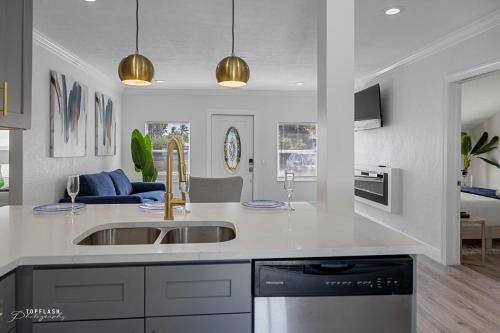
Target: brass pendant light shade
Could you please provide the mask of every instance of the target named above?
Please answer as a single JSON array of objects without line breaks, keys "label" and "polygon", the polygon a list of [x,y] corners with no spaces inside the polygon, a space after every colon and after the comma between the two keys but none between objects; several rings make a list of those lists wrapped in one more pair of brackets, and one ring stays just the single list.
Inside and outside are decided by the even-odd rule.
[{"label": "brass pendant light shade", "polygon": [[136,0],[136,52],[122,59],[119,65],[118,70],[119,77],[122,83],[126,85],[137,86],[146,86],[151,85],[154,75],[154,67],[151,61],[143,55],[139,54],[138,49],[139,23],[139,19],[138,15],[139,11],[139,0]]},{"label": "brass pendant light shade", "polygon": [[250,73],[249,66],[242,58],[232,55],[221,60],[218,65],[216,71],[216,77],[219,85],[226,87],[241,87],[246,85],[249,79]]},{"label": "brass pendant light shade", "polygon": [[150,60],[143,56],[137,53],[130,55],[120,61],[118,72],[120,79],[123,83],[127,85],[140,86],[146,86],[151,85],[154,75],[154,67]]},{"label": "brass pendant light shade", "polygon": [[250,70],[248,65],[241,57],[235,56],[234,50],[235,38],[235,25],[234,21],[235,19],[234,0],[232,0],[232,49],[231,56],[225,58],[221,60],[217,66],[216,71],[216,75],[217,81],[221,86],[234,88],[241,87],[245,86],[249,80],[250,74]]}]

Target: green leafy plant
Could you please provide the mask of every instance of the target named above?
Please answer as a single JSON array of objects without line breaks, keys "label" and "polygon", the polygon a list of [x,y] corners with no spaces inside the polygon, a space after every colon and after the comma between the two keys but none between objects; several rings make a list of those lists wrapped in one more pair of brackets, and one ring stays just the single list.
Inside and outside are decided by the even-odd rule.
[{"label": "green leafy plant", "polygon": [[478,158],[483,161],[500,169],[500,164],[494,160],[483,157],[486,154],[498,148],[499,137],[495,136],[490,140],[488,140],[488,133],[484,132],[480,138],[474,146],[472,144],[472,139],[470,135],[465,132],[461,132],[461,152],[463,163],[463,167],[462,172],[465,176],[467,174],[473,160]]},{"label": "green leafy plant", "polygon": [[132,133],[131,138],[131,148],[132,158],[136,171],[142,173],[144,183],[145,182],[155,182],[157,178],[158,173],[154,165],[152,151],[152,147],[151,138],[148,134],[143,136],[139,130],[135,129]]}]

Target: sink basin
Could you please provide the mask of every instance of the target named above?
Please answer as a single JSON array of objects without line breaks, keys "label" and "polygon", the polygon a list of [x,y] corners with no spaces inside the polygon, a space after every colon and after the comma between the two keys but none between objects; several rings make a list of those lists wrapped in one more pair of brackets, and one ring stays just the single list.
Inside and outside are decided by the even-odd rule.
[{"label": "sink basin", "polygon": [[180,227],[168,230],[164,238],[162,239],[161,244],[175,244],[198,243],[210,243],[225,242],[234,239],[236,236],[234,228],[225,226],[207,226],[198,225],[194,226],[190,226]]},{"label": "sink basin", "polygon": [[162,231],[158,228],[144,227],[135,227],[133,228],[115,228],[100,230],[93,233],[86,237],[77,244],[79,245],[131,245],[152,244],[156,241]]}]

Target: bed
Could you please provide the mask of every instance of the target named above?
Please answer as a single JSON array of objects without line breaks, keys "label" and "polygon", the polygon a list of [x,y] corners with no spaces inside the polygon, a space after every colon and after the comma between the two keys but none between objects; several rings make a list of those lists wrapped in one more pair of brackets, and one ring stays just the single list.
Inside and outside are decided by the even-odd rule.
[{"label": "bed", "polygon": [[[487,241],[486,244],[489,249],[492,245],[492,239],[500,239],[500,200],[493,197],[488,197],[476,194],[467,193],[462,190],[461,195],[461,212],[467,212],[472,217],[480,217],[485,219],[486,223],[486,237]],[[462,239],[480,239],[480,227],[468,226],[462,229]]]}]

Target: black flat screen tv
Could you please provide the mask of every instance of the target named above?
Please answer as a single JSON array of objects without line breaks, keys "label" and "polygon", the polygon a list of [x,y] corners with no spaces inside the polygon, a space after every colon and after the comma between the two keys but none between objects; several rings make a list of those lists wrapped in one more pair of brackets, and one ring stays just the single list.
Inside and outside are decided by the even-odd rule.
[{"label": "black flat screen tv", "polygon": [[372,129],[383,127],[381,103],[380,90],[380,85],[378,84],[355,93],[355,131],[358,131]]}]

